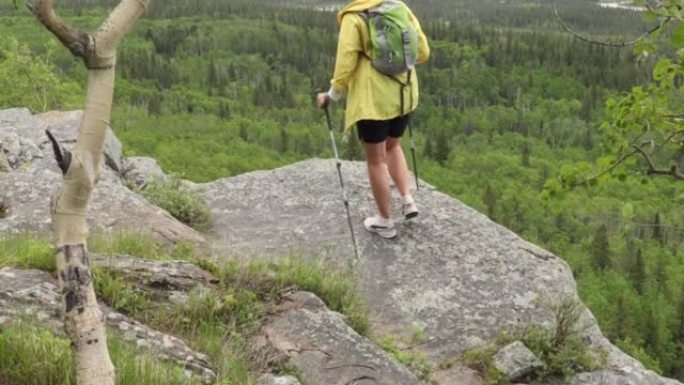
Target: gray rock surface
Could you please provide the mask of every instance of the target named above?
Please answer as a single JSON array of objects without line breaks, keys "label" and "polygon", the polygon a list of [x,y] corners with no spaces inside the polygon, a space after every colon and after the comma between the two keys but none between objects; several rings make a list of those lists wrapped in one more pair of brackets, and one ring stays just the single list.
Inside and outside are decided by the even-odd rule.
[{"label": "gray rock surface", "polygon": [[[35,115],[34,120],[40,125],[44,123],[59,142],[65,144],[71,144],[75,143],[78,133],[79,125],[83,115],[83,111],[70,111],[64,112],[56,111],[52,111],[46,113]],[[117,173],[121,173],[123,160],[123,152],[122,145],[110,128],[107,132],[103,149],[104,157],[104,164]],[[44,133],[41,137],[45,137]],[[64,146],[69,148],[72,146]]]},{"label": "gray rock surface", "polygon": [[147,157],[129,157],[124,159],[122,173],[124,180],[138,187],[143,188],[153,180],[166,181],[167,177],[157,162],[156,159]]},{"label": "gray rock surface", "polygon": [[[60,112],[50,112],[32,116],[27,109],[0,110],[0,164],[5,158],[10,170],[0,174],[0,199],[7,212],[0,220],[0,233],[18,233],[23,231],[46,233],[50,230],[49,206],[50,198],[61,184],[61,172],[56,163],[51,145],[45,134],[45,129],[49,129],[65,148],[69,148],[74,144],[82,115],[82,111]],[[105,232],[113,230],[139,231],[149,233],[159,240],[170,243],[187,242],[204,247],[206,241],[201,234],[176,220],[165,211],[150,204],[144,199],[124,186],[119,175],[123,160],[121,143],[109,129],[105,145],[105,163],[101,180],[95,188],[89,208],[89,224],[93,232]]]},{"label": "gray rock surface", "polygon": [[0,172],[8,172],[12,169],[4,154],[2,148],[1,144],[0,146]]},{"label": "gray rock surface", "polygon": [[[355,265],[361,291],[369,303],[375,334],[391,333],[408,338],[418,326],[426,337],[418,346],[434,363],[457,362],[451,368],[433,373],[437,384],[480,385],[474,372],[457,364],[462,352],[491,343],[502,331],[533,324],[552,327],[553,313],[547,304],[578,296],[569,267],[559,258],[521,238],[468,207],[426,185],[415,195],[422,212],[416,222],[397,221],[398,239],[386,241],[364,231],[360,221],[376,212],[362,163],[343,162],[343,171],[361,258],[356,262],[333,160],[310,160],[276,170],[253,172],[203,185],[214,218],[212,224],[213,246],[220,256],[276,259],[293,255],[317,259],[323,258],[341,267]],[[0,219],[0,233],[49,231],[48,199],[62,180],[44,131],[49,128],[67,149],[75,141],[80,112],[55,112],[32,116],[27,109],[0,110],[0,170],[0,201],[6,211]],[[272,345],[301,368],[314,385],[360,375],[358,384],[370,383],[386,370],[382,365],[355,366],[330,369],[327,346],[341,346],[341,351],[363,359],[376,360],[376,348],[346,329],[341,315],[327,311],[317,298],[297,296],[285,301],[282,311],[271,323]],[[112,134],[107,141],[102,180],[95,190],[88,218],[93,231],[144,229],[166,242],[188,242],[205,245],[204,237],[122,186],[120,176],[123,167],[120,144]],[[644,369],[640,363],[618,350],[603,337],[592,314],[585,309],[583,319],[584,340],[594,349],[607,352],[607,368],[593,373],[582,373],[574,379],[574,385],[682,385]],[[55,321],[53,287],[45,278],[24,276],[20,279],[33,284],[23,292],[13,292],[11,304],[6,294],[0,294],[0,326],[24,311],[50,323]],[[139,284],[160,283],[169,286],[171,301],[183,302],[192,279],[188,276],[172,283],[160,281],[152,273]],[[391,379],[397,384],[417,382],[410,375]],[[123,328],[145,335],[133,320]],[[345,347],[359,341],[363,354]],[[395,211],[398,217],[399,197],[393,190]],[[311,341],[321,341],[311,351],[297,346],[313,346]],[[407,369],[388,362],[401,373]],[[24,305],[38,301],[43,307]],[[14,282],[6,277],[0,281]]]},{"label": "gray rock surface", "polygon": [[482,385],[482,379],[476,371],[465,366],[459,363],[458,363],[447,369],[435,371],[432,375],[432,380],[437,384],[472,385]]},{"label": "gray rock surface", "polygon": [[[0,322],[0,326],[10,324],[13,319],[21,319],[27,316],[35,317],[40,325],[59,335],[63,335],[63,323],[61,319],[61,298],[56,281],[46,272],[35,270],[25,270],[9,268],[1,268],[0,273]],[[152,329],[105,306],[101,306],[106,319],[110,328],[118,331],[121,339],[134,343],[137,348],[151,352],[161,358],[177,364],[190,374],[198,376],[210,383],[215,380],[216,376],[206,355],[192,350],[180,339]]]},{"label": "gray rock surface", "polygon": [[138,289],[145,291],[154,291],[177,295],[178,292],[188,292],[199,285],[208,287],[218,282],[215,277],[191,263],[183,261],[153,261],[125,255],[115,255],[111,256],[91,255],[91,265],[104,268],[109,271],[124,275],[128,278],[128,282],[134,283]]},{"label": "gray rock surface", "polygon": [[[105,232],[121,230],[148,233],[160,241],[171,243],[189,242],[198,245],[204,245],[205,239],[200,233],[178,221],[165,211],[149,203],[143,198],[120,184],[102,180],[95,188],[89,207],[88,221],[92,232]],[[0,219],[0,233],[19,233],[24,231],[46,233],[50,231],[49,201],[51,197],[61,184],[61,175],[47,170],[30,173],[12,172],[0,174],[0,199],[8,208],[7,218]]]},{"label": "gray rock surface", "polygon": [[[70,149],[76,141],[78,130],[78,126],[83,115],[82,111],[71,111],[65,112],[55,111],[34,115],[30,115],[26,109],[15,109],[11,110],[0,111],[0,149],[12,169],[27,172],[39,172],[45,170],[50,170],[56,173],[60,172],[55,161],[52,147],[44,131],[48,128],[54,136],[66,150]],[[122,168],[123,157],[122,146],[112,131],[108,130],[105,142],[102,180],[120,181],[120,172]]]},{"label": "gray rock surface", "polygon": [[301,385],[299,381],[295,377],[289,376],[277,376],[270,374],[261,375],[257,381],[257,385]]},{"label": "gray rock surface", "polygon": [[0,110],[0,124],[7,124],[28,119],[31,117],[31,111],[27,108],[12,108],[8,109]]},{"label": "gray rock surface", "polygon": [[[390,333],[409,337],[415,326],[422,327],[426,338],[421,347],[435,363],[453,359],[467,350],[493,342],[501,332],[533,324],[552,327],[553,313],[548,305],[577,297],[576,286],[569,267],[560,258],[528,242],[469,207],[425,184],[415,196],[422,212],[415,222],[397,221],[398,239],[384,240],[366,232],[361,223],[364,217],[376,213],[363,162],[343,162],[342,170],[350,202],[350,209],[361,256],[356,266],[360,288],[369,304],[376,334]],[[324,258],[340,266],[347,266],[354,255],[334,160],[309,160],[275,170],[254,172],[205,184],[205,195],[213,215],[211,233],[217,240],[217,248],[230,256],[276,259],[294,254],[312,258]],[[622,382],[644,385],[681,384],[676,381],[658,377],[610,344],[602,335],[593,316],[586,310],[583,319],[585,338],[594,349],[603,349],[608,353],[607,370],[578,377],[582,384],[604,385],[599,380],[619,376]],[[399,196],[393,189],[393,207],[398,218]]]},{"label": "gray rock surface", "polygon": [[315,385],[344,385],[348,384],[369,385],[375,384],[386,385],[415,385],[421,382],[407,369],[393,361],[385,352],[365,338],[359,335],[345,323],[344,316],[327,309],[321,300],[311,294],[298,292],[285,299],[286,306],[281,308],[282,312],[271,318],[254,340],[254,345],[258,348],[268,345],[279,353],[289,358],[289,362],[298,368],[305,383]]},{"label": "gray rock surface", "polygon": [[535,354],[531,351],[520,341],[516,341],[502,348],[493,356],[493,365],[510,380],[514,382],[531,373],[535,370],[543,366],[543,364]]}]

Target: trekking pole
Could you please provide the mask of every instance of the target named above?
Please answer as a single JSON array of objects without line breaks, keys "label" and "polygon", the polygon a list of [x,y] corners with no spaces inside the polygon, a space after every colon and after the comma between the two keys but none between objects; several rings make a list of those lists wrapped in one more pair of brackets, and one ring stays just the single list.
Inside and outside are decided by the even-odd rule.
[{"label": "trekking pole", "polygon": [[341,162],[338,153],[335,139],[332,126],[330,112],[327,104],[324,108],[325,113],[330,136],[333,150],[336,161],[336,165],[340,182],[342,192],[343,200],[345,207],[349,226],[353,244],[354,248],[355,255],[357,262],[359,259],[358,248],[351,219],[349,207],[349,203],[343,180],[341,170]]},{"label": "trekking pole", "polygon": [[[415,142],[412,130],[411,113],[407,114],[407,123],[409,132],[410,142],[410,147],[412,156],[413,168],[416,186],[416,191],[419,191],[419,184],[418,180],[419,178],[416,158],[415,147]],[[407,85],[409,86],[410,96],[410,102],[409,111],[413,106],[413,92],[411,80],[412,70],[409,70],[407,76]],[[404,113],[404,95],[403,88],[402,86],[401,95],[401,102],[402,116]]]}]

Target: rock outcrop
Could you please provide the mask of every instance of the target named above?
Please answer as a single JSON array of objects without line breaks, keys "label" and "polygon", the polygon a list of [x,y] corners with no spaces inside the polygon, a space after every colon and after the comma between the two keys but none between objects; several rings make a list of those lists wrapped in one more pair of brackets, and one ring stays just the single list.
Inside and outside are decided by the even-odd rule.
[{"label": "rock outcrop", "polygon": [[[0,154],[7,162],[9,170],[0,175],[0,202],[6,210],[0,223],[0,233],[38,232],[47,233],[50,225],[49,208],[50,199],[61,183],[61,173],[54,159],[52,147],[44,132],[48,128],[64,148],[69,149],[75,142],[79,122],[82,115],[81,111],[63,112],[54,112],[32,115],[25,109],[0,110]],[[187,242],[204,246],[205,240],[201,234],[176,220],[165,211],[153,205],[123,185],[120,173],[124,161],[120,142],[110,130],[107,136],[105,147],[105,161],[102,166],[102,179],[94,191],[89,208],[89,224],[92,232],[106,232],[114,230],[141,231],[149,233],[161,241],[172,243]]]},{"label": "rock outcrop", "polygon": [[278,355],[286,357],[290,363],[296,365],[308,384],[411,385],[421,383],[408,369],[392,360],[385,352],[365,338],[359,335],[345,323],[344,316],[329,310],[321,300],[311,293],[297,292],[285,297],[278,314],[272,317],[262,329],[260,334],[253,339],[252,345],[263,349],[265,344],[276,351]]},{"label": "rock outcrop", "polygon": [[497,352],[493,358],[493,363],[495,367],[512,381],[518,380],[534,371],[534,370],[543,366],[542,361],[519,340],[506,346]]},{"label": "rock outcrop", "polygon": [[144,188],[148,184],[153,181],[158,180],[163,182],[167,180],[167,176],[163,171],[154,158],[144,157],[130,157],[124,159],[122,174],[123,178],[128,182],[140,188]]},{"label": "rock outcrop", "polygon": [[[317,260],[322,259],[341,267],[353,266],[357,274],[359,288],[368,303],[375,335],[389,334],[409,338],[418,329],[424,337],[413,348],[427,355],[436,368],[431,379],[441,385],[482,385],[478,374],[458,361],[463,352],[492,343],[502,332],[519,329],[531,324],[552,328],[555,315],[550,305],[578,297],[570,268],[558,257],[526,241],[472,209],[424,184],[416,196],[422,214],[414,221],[397,221],[398,239],[385,240],[364,231],[360,222],[375,210],[363,163],[345,161],[342,167],[360,256],[356,261],[333,160],[310,160],[275,170],[254,172],[201,185],[213,216],[208,238],[184,225],[124,186],[121,173],[127,173],[134,183],[144,183],[159,172],[148,159],[134,167],[122,156],[121,145],[112,133],[108,139],[101,181],[94,193],[88,219],[93,231],[143,229],[165,242],[210,245],[218,257],[265,258],[274,260],[295,255]],[[297,365],[303,380],[310,385],[363,384],[421,384],[415,376],[368,340],[356,334],[344,322],[344,317],[325,308],[317,298],[300,293],[287,299],[255,338],[255,344]],[[74,143],[80,112],[31,115],[26,109],[0,110],[0,233],[29,232],[49,233],[48,201],[62,180],[44,131],[48,127],[66,149]],[[0,327],[18,314],[31,313],[57,333],[61,330],[57,288],[48,273],[3,268],[0,272]],[[658,376],[606,341],[589,309],[582,309],[582,337],[593,350],[607,352],[607,365],[602,370],[576,375],[573,385],[683,385],[677,381]],[[187,264],[143,262],[125,257],[95,258],[93,263],[139,277],[138,285],[168,292],[167,300],[182,302],[187,289],[199,282],[211,286],[212,278],[200,270],[186,270]],[[131,338],[145,337],[145,342],[135,342],[160,353],[209,381],[213,375],[211,365],[202,353],[192,351],[180,341],[148,328],[120,314],[107,310],[109,324]],[[263,376],[259,381],[265,384],[297,384],[289,377]],[[178,354],[162,350],[168,344],[180,346]],[[398,197],[394,191],[394,208],[398,207]]]},{"label": "rock outcrop", "polygon": [[[426,339],[419,347],[436,364],[457,358],[465,351],[491,343],[504,331],[519,329],[531,324],[552,327],[554,316],[550,305],[577,297],[576,285],[569,267],[562,259],[528,242],[474,210],[424,184],[416,196],[421,213],[416,221],[397,221],[398,239],[384,240],[365,231],[361,224],[364,217],[373,214],[375,210],[363,162],[344,162],[342,167],[361,257],[355,264],[360,288],[369,305],[376,333],[409,336],[416,327],[422,329]],[[325,258],[331,263],[345,267],[355,257],[333,160],[309,160],[275,170],[254,172],[212,182],[204,186],[213,217],[211,232],[219,249],[238,256],[276,259],[294,254],[310,258]],[[658,376],[608,342],[601,333],[593,316],[586,308],[582,319],[584,338],[593,349],[608,352],[607,367],[600,372],[580,374],[575,384],[590,385],[676,385],[680,382]],[[465,371],[452,370],[445,378],[473,378]],[[394,208],[399,208],[399,195],[394,191]]]},{"label": "rock outcrop", "polygon": [[[43,327],[48,327],[54,334],[63,335],[63,323],[61,319],[61,297],[56,281],[46,272],[35,270],[23,270],[3,267],[0,271],[0,327],[10,324],[14,319],[19,320],[27,316],[34,316]],[[215,379],[216,375],[213,370],[207,356],[190,348],[179,338],[154,330],[128,317],[105,306],[101,305],[106,320],[111,330],[115,330],[122,339],[130,342],[140,349],[148,351],[160,358],[176,363],[190,374],[197,376],[210,383]],[[148,266],[159,264],[149,261]],[[136,266],[139,272],[145,269]],[[195,272],[189,272],[185,275],[193,275]]]}]

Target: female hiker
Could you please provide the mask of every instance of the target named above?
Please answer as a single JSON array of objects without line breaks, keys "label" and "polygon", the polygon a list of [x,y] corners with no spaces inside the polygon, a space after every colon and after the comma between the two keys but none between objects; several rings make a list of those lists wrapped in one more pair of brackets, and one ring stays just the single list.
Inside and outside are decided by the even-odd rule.
[{"label": "female hiker", "polygon": [[[334,73],[329,91],[317,94],[316,105],[325,109],[330,101],[339,101],[346,93],[345,131],[356,123],[359,138],[362,142],[367,162],[368,175],[378,214],[364,220],[364,228],[385,238],[393,238],[397,235],[391,215],[391,201],[388,171],[402,196],[402,215],[407,219],[416,217],[419,211],[411,194],[409,172],[400,141],[409,121],[411,112],[416,108],[418,101],[418,81],[413,64],[425,62],[429,56],[429,45],[416,17],[403,2],[392,0],[355,0],[348,3],[339,13],[337,19],[340,29]],[[393,35],[392,29],[399,29],[398,34]]]}]

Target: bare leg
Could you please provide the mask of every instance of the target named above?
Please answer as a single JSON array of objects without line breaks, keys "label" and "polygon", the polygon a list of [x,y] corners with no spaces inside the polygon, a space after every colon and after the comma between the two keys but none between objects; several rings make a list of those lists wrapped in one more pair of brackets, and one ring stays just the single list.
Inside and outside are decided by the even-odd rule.
[{"label": "bare leg", "polygon": [[368,175],[371,188],[380,216],[386,219],[390,219],[390,191],[389,182],[387,177],[386,148],[386,144],[384,141],[379,143],[370,143],[364,142],[363,144],[367,159]]},{"label": "bare leg", "polygon": [[410,187],[410,179],[408,171],[408,168],[402,148],[400,144],[400,138],[390,138],[389,137],[386,142],[387,163],[389,172],[396,185],[400,192],[402,197],[405,197],[411,194]]}]

